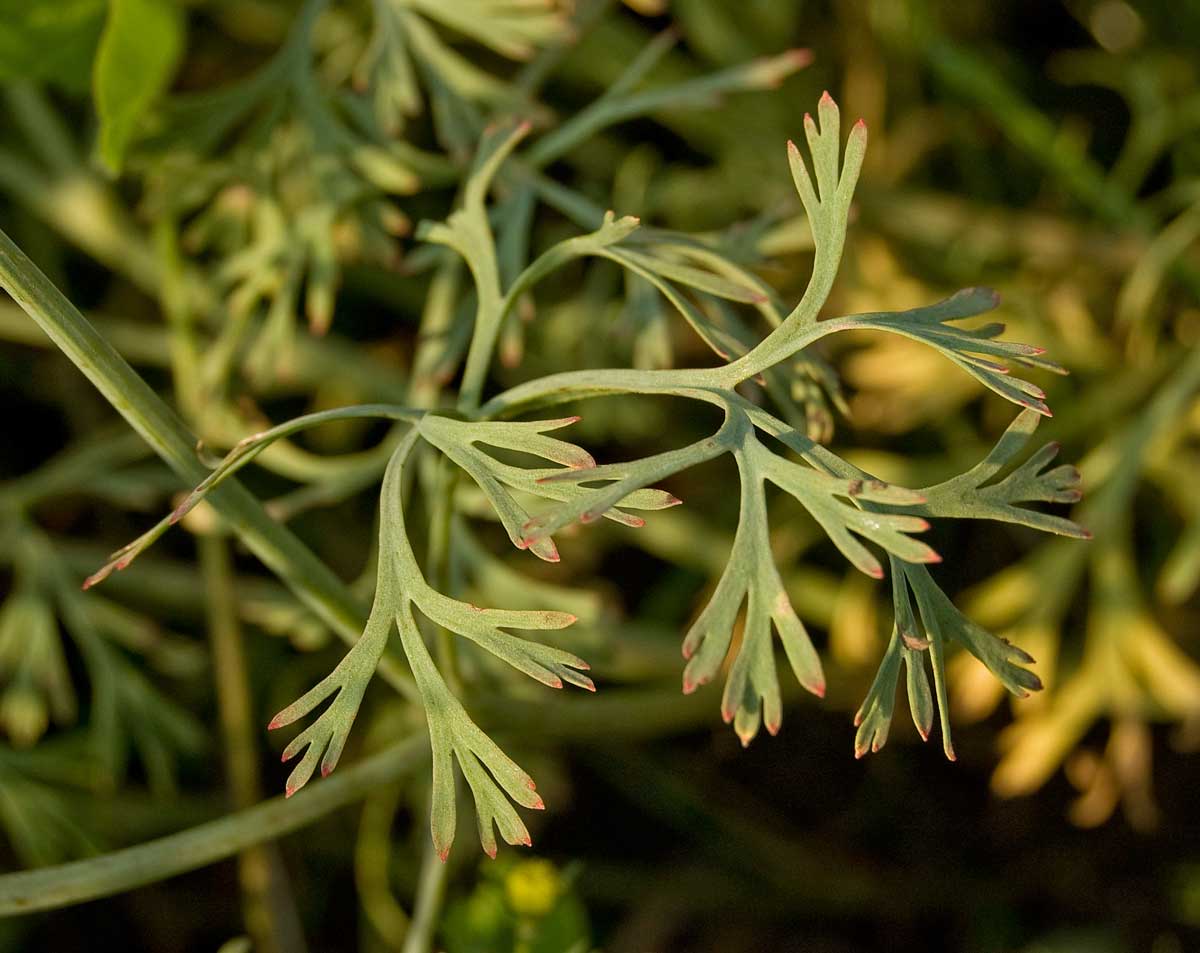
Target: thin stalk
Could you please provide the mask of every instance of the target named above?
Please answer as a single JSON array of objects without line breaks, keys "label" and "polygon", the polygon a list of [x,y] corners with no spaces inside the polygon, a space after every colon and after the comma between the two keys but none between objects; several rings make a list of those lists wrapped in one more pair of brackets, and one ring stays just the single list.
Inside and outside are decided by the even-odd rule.
[{"label": "thin stalk", "polygon": [[483,419],[512,416],[524,410],[607,395],[632,393],[682,396],[724,406],[725,394],[737,384],[758,374],[829,334],[854,327],[854,316],[816,322],[798,307],[782,326],[776,329],[753,350],[735,362],[714,368],[652,370],[602,369],[562,372],[520,384],[497,395],[485,403],[474,416]]},{"label": "thin stalk", "polygon": [[[234,808],[242,811],[261,800],[262,794],[257,737],[241,629],[238,615],[232,563],[227,542],[217,534],[205,534],[199,538],[200,562],[206,585],[215,685],[227,779]],[[266,953],[302,953],[306,948],[298,913],[281,856],[275,844],[257,844],[244,849],[237,858],[245,924],[256,950]]]},{"label": "thin stalk", "polygon": [[400,805],[403,788],[399,784],[371,791],[363,803],[355,849],[354,866],[355,882],[360,903],[367,919],[388,949],[399,949],[408,931],[410,922],[407,912],[398,902],[391,889],[389,865],[392,851],[391,832],[396,813]]},{"label": "thin stalk", "polygon": [[409,775],[426,760],[427,738],[415,735],[327,778],[324,782],[289,799],[279,797],[201,825],[139,845],[80,861],[0,876],[0,917],[58,908],[113,895],[215,863],[248,848],[298,830],[338,808],[354,802],[379,786],[394,783]]},{"label": "thin stalk", "polygon": [[415,905],[409,929],[406,935],[402,953],[429,953],[433,948],[434,936],[446,890],[449,866],[442,861],[432,843],[428,841],[424,847],[419,877]]},{"label": "thin stalk", "polygon": [[[0,231],[0,287],[4,288],[154,450],[191,487],[203,481],[210,473],[195,456],[195,439],[186,426],[4,232]],[[212,492],[209,500],[247,547],[275,573],[348,644],[356,642],[366,620],[362,607],[336,575],[285,527],[273,521],[256,498],[233,479]],[[411,678],[394,659],[383,658],[379,670],[385,680],[412,701],[419,699]]]}]

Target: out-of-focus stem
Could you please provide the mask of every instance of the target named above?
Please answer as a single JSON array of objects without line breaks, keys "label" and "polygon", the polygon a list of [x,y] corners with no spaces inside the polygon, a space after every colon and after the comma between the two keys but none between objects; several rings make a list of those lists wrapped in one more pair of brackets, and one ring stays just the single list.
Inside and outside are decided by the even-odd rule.
[{"label": "out-of-focus stem", "polygon": [[[215,684],[227,778],[234,809],[241,810],[251,807],[261,799],[259,757],[241,628],[238,617],[231,561],[227,541],[214,533],[199,537],[199,555],[207,589],[210,638],[213,656]],[[281,854],[273,843],[249,846],[238,855],[238,867],[246,928],[259,953],[302,953],[306,946]]]},{"label": "out-of-focus stem", "polygon": [[447,881],[448,865],[440,859],[431,841],[426,843],[423,854],[412,921],[401,953],[430,953],[433,947],[434,934],[445,893]]},{"label": "out-of-focus stem", "polygon": [[287,800],[282,795],[253,807],[147,843],[76,862],[0,876],[0,917],[58,908],[112,895],[194,870],[236,854],[250,846],[272,840],[303,827],[338,808],[355,801],[379,786],[400,781],[424,762],[428,746],[426,737],[417,734],[357,764],[344,767],[322,782]]},{"label": "out-of-focus stem", "polygon": [[403,788],[397,785],[372,791],[364,802],[360,817],[354,864],[355,878],[360,902],[367,919],[388,948],[399,949],[408,932],[410,921],[407,913],[393,895],[389,877],[389,863],[391,855],[391,829]]}]

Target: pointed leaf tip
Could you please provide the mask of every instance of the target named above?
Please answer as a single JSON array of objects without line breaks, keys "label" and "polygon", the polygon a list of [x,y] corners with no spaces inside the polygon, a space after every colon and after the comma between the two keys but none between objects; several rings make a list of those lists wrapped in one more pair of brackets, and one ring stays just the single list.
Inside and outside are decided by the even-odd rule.
[{"label": "pointed leaf tip", "polygon": [[534,803],[530,804],[530,808],[534,810],[545,810],[545,805],[543,799],[539,796]]},{"label": "pointed leaf tip", "polygon": [[828,103],[833,102],[833,98],[828,90],[824,90],[819,100],[823,103]]},{"label": "pointed leaf tip", "polygon": [[439,859],[442,863],[446,863],[450,850],[450,845],[445,847],[437,850],[437,852]]}]

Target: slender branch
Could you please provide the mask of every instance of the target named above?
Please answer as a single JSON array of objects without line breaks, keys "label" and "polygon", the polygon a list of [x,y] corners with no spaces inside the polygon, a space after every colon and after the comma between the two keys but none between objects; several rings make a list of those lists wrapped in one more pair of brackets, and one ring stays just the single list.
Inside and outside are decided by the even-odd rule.
[{"label": "slender branch", "polygon": [[433,948],[434,935],[446,890],[449,867],[439,856],[432,843],[427,843],[424,847],[413,914],[401,953],[429,953]]},{"label": "slender branch", "polygon": [[[259,758],[241,626],[238,618],[233,568],[227,541],[216,533],[202,535],[198,543],[208,599],[209,627],[215,684],[228,786],[234,809],[247,809],[262,799]],[[237,856],[245,925],[258,951],[265,953],[300,953],[307,948],[283,859],[274,843],[249,846]]]}]

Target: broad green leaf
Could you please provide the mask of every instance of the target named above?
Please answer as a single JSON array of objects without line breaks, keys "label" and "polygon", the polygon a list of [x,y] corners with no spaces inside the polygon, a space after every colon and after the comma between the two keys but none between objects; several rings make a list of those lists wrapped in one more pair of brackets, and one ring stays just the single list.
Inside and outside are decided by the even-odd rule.
[{"label": "broad green leaf", "polygon": [[110,0],[108,16],[102,33],[93,71],[93,98],[100,123],[98,155],[105,168],[112,174],[119,173],[142,116],[168,86],[184,48],[184,22],[182,10],[171,0]]}]

